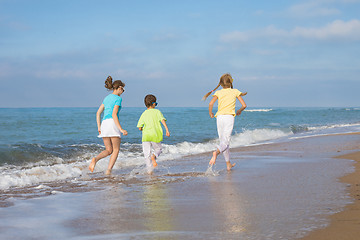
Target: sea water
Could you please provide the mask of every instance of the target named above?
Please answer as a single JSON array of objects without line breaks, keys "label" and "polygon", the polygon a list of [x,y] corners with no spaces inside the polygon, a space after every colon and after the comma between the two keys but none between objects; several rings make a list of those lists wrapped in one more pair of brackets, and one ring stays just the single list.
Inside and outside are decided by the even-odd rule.
[{"label": "sea water", "polygon": [[[29,186],[40,185],[45,182],[55,184],[65,180],[72,180],[77,179],[89,172],[87,168],[91,158],[95,156],[104,149],[102,139],[97,137],[96,108],[0,108],[0,191]],[[287,141],[292,138],[299,138],[317,135],[360,131],[360,108],[248,108],[240,116],[236,117],[231,144],[231,148],[280,141]],[[158,161],[171,161],[188,156],[212,151],[218,142],[216,124],[216,120],[209,117],[207,108],[160,108],[171,132],[171,137],[164,137],[162,154]],[[144,165],[141,143],[141,133],[136,127],[138,119],[145,108],[130,108],[124,107],[120,113],[120,122],[123,128],[128,131],[128,135],[122,137],[121,150],[114,169],[131,169],[130,172],[140,173]],[[95,172],[102,172],[107,169],[108,160],[102,160],[97,164]]]}]

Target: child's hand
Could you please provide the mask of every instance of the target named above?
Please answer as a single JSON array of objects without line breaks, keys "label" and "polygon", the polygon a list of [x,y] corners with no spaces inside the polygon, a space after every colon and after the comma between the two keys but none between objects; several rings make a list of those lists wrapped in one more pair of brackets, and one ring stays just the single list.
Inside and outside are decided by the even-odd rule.
[{"label": "child's hand", "polygon": [[121,132],[124,136],[128,135],[128,132],[125,130],[123,129],[119,131],[121,131]]},{"label": "child's hand", "polygon": [[242,112],[240,109],[236,112],[236,116],[239,116]]},{"label": "child's hand", "polygon": [[170,132],[168,131],[166,131],[166,136],[169,137],[170,137]]},{"label": "child's hand", "polygon": [[214,118],[214,114],[213,113],[209,113],[210,117],[213,118]]}]

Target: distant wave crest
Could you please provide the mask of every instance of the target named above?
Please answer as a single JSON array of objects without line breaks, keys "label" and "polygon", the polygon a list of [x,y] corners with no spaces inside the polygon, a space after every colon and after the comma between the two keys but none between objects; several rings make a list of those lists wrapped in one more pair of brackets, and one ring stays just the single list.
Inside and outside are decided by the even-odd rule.
[{"label": "distant wave crest", "polygon": [[269,112],[274,110],[272,109],[246,109],[243,111],[250,112]]}]

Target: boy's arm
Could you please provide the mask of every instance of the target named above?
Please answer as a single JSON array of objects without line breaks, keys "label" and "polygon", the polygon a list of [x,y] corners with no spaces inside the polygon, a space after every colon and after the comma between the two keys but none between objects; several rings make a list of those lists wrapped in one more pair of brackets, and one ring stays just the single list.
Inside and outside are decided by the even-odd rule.
[{"label": "boy's arm", "polygon": [[166,136],[169,137],[170,135],[170,133],[165,120],[164,118],[162,121],[161,119],[161,122],[164,126],[166,130]]},{"label": "boy's arm", "polygon": [[143,118],[143,114],[142,114],[139,119],[137,124],[137,128],[141,131],[143,130],[144,125],[144,121],[142,120]]}]

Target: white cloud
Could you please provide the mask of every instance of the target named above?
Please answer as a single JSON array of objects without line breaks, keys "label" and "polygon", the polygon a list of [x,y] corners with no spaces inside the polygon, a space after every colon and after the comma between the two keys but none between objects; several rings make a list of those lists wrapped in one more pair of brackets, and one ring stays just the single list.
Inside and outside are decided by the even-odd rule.
[{"label": "white cloud", "polygon": [[298,17],[302,18],[307,17],[320,17],[338,15],[343,13],[337,8],[341,6],[341,5],[348,4],[359,3],[360,1],[360,0],[309,0],[292,6],[286,10],[286,14],[292,17]]},{"label": "white cloud", "polygon": [[327,41],[339,41],[339,40],[347,42],[350,41],[360,41],[360,21],[356,19],[347,21],[348,22],[341,20],[336,20],[322,27],[314,28],[298,27],[288,30],[280,29],[272,25],[269,26],[263,29],[245,32],[235,31],[228,33],[226,33],[220,36],[220,42],[237,44],[260,39],[265,39],[274,43],[277,42],[288,42],[301,40],[308,39],[306,40]]},{"label": "white cloud", "polygon": [[310,1],[312,2],[307,2],[295,5],[289,8],[288,13],[290,16],[301,17],[314,17],[325,16],[336,15],[341,13],[338,9],[330,7],[323,6],[324,1]]},{"label": "white cloud", "polygon": [[56,68],[52,68],[54,69],[48,69],[44,70],[44,69],[33,71],[35,72],[30,72],[31,75],[37,78],[48,79],[86,79],[92,76],[88,72],[81,70],[75,70]]},{"label": "white cloud", "polygon": [[337,20],[321,28],[309,28],[297,27],[290,32],[289,34],[296,37],[300,37],[308,39],[330,40],[332,39],[355,40],[360,40],[360,20],[353,20],[346,22],[341,20]]},{"label": "white cloud", "polygon": [[228,42],[246,42],[250,39],[251,35],[252,34],[244,32],[236,31],[232,31],[234,32],[227,33],[220,36],[220,41],[223,42],[227,43]]}]

